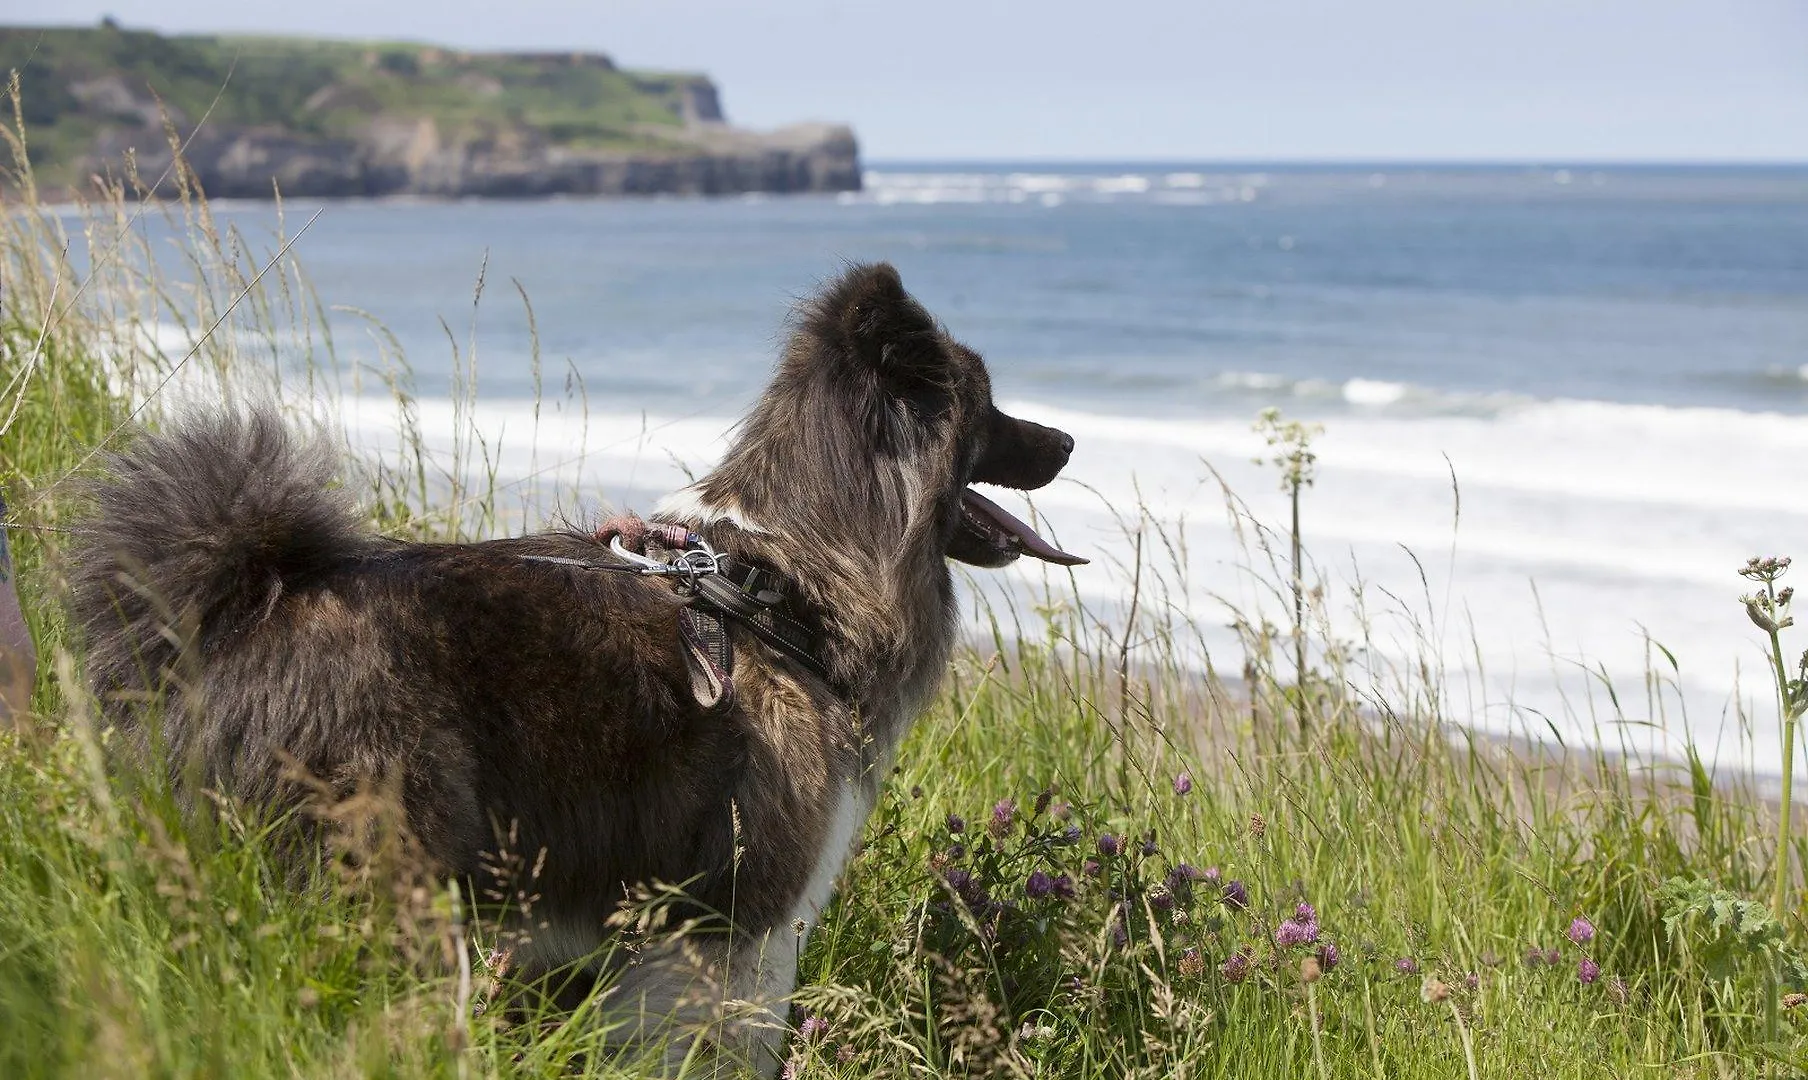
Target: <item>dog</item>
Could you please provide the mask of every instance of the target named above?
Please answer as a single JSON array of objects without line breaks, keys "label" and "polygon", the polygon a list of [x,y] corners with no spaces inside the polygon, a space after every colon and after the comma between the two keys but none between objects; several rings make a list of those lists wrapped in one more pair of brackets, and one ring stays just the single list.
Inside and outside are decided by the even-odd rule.
[{"label": "dog", "polygon": [[[737,428],[721,464],[610,538],[638,530],[670,544],[612,545],[579,528],[469,544],[404,543],[367,532],[325,444],[296,437],[269,411],[199,413],[133,440],[94,486],[88,534],[72,566],[73,611],[85,639],[87,677],[108,718],[137,746],[155,744],[179,787],[216,789],[277,812],[297,804],[296,766],[341,793],[378,781],[398,790],[408,831],[437,868],[484,892],[504,841],[538,867],[531,916],[515,919],[515,962],[523,973],[609,968],[604,956],[625,890],[657,883],[681,884],[693,911],[719,913],[729,931],[616,971],[615,997],[645,1016],[691,1021],[712,1049],[776,1070],[785,1032],[771,1011],[794,991],[798,921],[807,933],[827,904],[908,728],[939,687],[956,639],[952,561],[999,568],[1026,554],[1060,564],[1082,563],[970,488],[976,482],[1029,491],[1050,483],[1070,460],[1071,436],[999,411],[981,355],[954,339],[906,290],[890,264],[854,265],[798,307],[772,382]],[[693,1014],[700,979],[718,1018],[724,1001],[762,1002],[764,1023],[717,1024]],[[707,612],[706,580],[723,564],[753,571]],[[669,1053],[693,1052],[685,1035]]]}]

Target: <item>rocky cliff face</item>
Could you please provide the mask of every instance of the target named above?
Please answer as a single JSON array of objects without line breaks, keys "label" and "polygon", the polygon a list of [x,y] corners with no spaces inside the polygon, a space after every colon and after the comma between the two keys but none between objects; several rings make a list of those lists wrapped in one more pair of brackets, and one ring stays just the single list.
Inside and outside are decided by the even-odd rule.
[{"label": "rocky cliff face", "polygon": [[[368,197],[400,195],[439,197],[534,197],[556,195],[723,195],[754,192],[789,193],[856,191],[861,187],[861,172],[855,135],[846,125],[805,124],[769,133],[752,133],[725,127],[671,133],[657,149],[601,150],[561,147],[532,131],[508,130],[448,139],[433,119],[375,119],[357,138],[309,137],[273,128],[202,131],[184,150],[188,165],[208,196],[232,198],[307,197]],[[131,153],[143,178],[161,175],[170,163],[170,150],[160,139],[148,147],[135,144],[134,135],[153,133],[142,132],[112,136],[85,163],[88,171],[100,171]]]},{"label": "rocky cliff face", "polygon": [[182,140],[188,168],[208,196],[241,198],[415,195],[445,197],[777,193],[857,190],[861,181],[857,142],[846,125],[806,124],[758,134],[728,125],[716,85],[701,75],[630,72],[599,53],[472,53],[418,44],[164,36],[106,24],[96,28],[0,30],[0,68],[21,71],[23,109],[41,185],[81,190],[95,178],[132,174],[147,184],[171,170],[170,130]]}]

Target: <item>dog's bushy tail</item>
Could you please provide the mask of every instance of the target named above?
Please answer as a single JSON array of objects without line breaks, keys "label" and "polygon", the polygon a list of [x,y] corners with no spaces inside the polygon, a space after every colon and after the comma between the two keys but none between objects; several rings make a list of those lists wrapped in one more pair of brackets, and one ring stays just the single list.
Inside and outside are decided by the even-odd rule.
[{"label": "dog's bushy tail", "polygon": [[323,441],[295,437],[272,409],[189,414],[162,431],[141,434],[122,452],[110,456],[108,475],[87,488],[93,509],[69,570],[73,612],[85,638],[90,681],[102,692],[124,689],[156,690],[175,669],[185,648],[207,648],[221,636],[245,629],[289,588],[371,542],[361,529],[350,495],[334,484],[336,453]]}]

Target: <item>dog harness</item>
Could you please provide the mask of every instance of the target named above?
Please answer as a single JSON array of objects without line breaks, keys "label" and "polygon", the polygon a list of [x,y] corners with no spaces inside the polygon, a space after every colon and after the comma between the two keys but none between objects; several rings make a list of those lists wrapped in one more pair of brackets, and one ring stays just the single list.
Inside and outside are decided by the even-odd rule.
[{"label": "dog harness", "polygon": [[820,656],[818,635],[789,612],[788,581],[776,572],[715,551],[704,538],[680,525],[645,521],[632,515],[607,519],[593,534],[597,542],[606,544],[619,562],[602,563],[552,556],[521,556],[527,560],[671,579],[677,592],[687,600],[678,613],[679,630],[690,666],[693,695],[705,709],[725,709],[733,703],[733,626],[739,626],[820,678],[829,679],[829,669]]}]

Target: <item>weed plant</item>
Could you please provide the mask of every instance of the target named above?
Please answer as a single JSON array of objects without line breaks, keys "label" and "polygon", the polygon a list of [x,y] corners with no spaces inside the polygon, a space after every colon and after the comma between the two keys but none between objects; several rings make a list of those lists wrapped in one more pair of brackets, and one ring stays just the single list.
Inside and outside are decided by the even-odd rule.
[{"label": "weed plant", "polygon": [[[1226,513],[1248,542],[1246,566],[1294,616],[1283,631],[1255,611],[1236,614],[1241,655],[1213,654],[1164,593],[1181,587],[1185,534],[1133,507],[1122,516],[1137,554],[1127,615],[1089,611],[1070,578],[1050,577],[1029,611],[1002,599],[983,614],[995,632],[957,655],[944,690],[906,745],[835,902],[804,943],[787,1073],[804,1077],[1779,1077],[1808,1075],[1800,839],[1747,775],[1715,775],[1694,755],[1675,763],[1482,738],[1465,728],[1431,651],[1397,665],[1323,638],[1299,527],[1274,531],[1227,496]],[[257,241],[218,228],[197,192],[154,205],[138,194],[158,184],[128,176],[75,209],[38,204],[16,126],[17,167],[1,209],[0,464],[41,658],[33,714],[0,741],[0,1076],[643,1076],[647,1059],[611,1051],[592,1007],[570,1016],[494,1007],[508,974],[455,887],[424,872],[390,830],[347,830],[377,840],[298,890],[272,868],[270,824],[220,796],[186,804],[150,773],[107,762],[112,733],[99,726],[57,604],[60,531],[80,520],[68,485],[131,420],[156,423],[173,387],[201,372],[216,392],[269,393],[274,382],[329,401],[345,379],[374,381],[394,394],[402,439],[350,473],[380,526],[395,535],[457,537],[501,528],[494,448],[465,432],[451,460],[435,457],[393,350],[373,367],[342,369],[324,317],[281,238]],[[147,250],[145,216],[164,215],[185,240],[173,254]],[[1284,459],[1309,463],[1310,433],[1269,418]],[[1787,748],[1802,692],[1785,678],[1780,639],[1774,649]],[[1653,719],[1677,680],[1674,664],[1649,673]],[[382,819],[381,798],[330,811]],[[1761,606],[1783,628],[1773,574]],[[1603,709],[1622,721],[1633,696],[1614,693]],[[158,325],[183,327],[186,345],[159,342]]]}]

